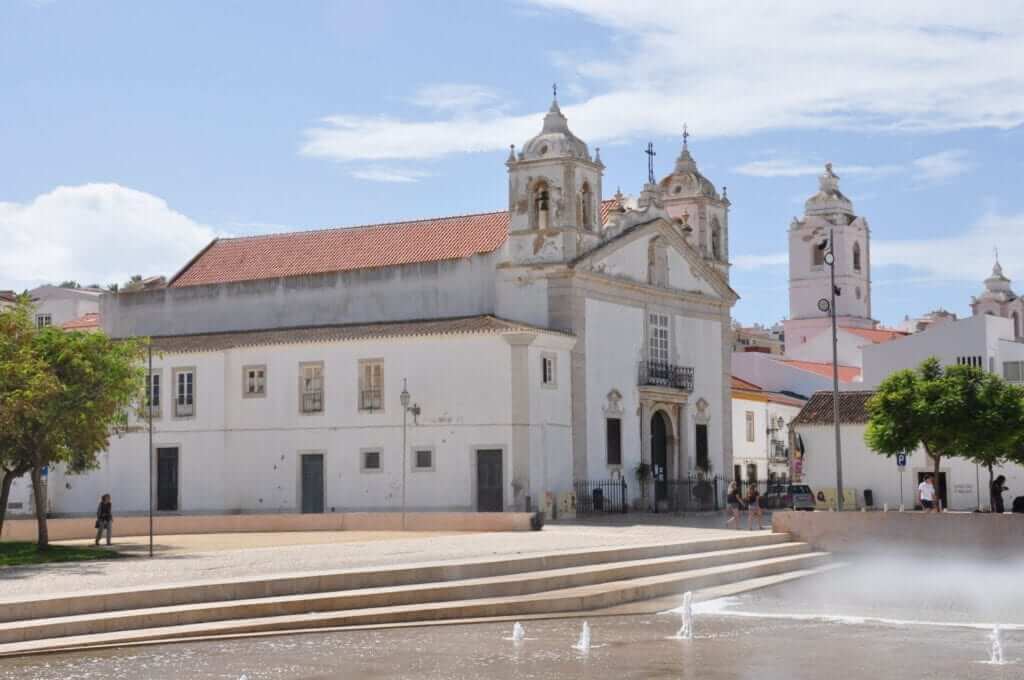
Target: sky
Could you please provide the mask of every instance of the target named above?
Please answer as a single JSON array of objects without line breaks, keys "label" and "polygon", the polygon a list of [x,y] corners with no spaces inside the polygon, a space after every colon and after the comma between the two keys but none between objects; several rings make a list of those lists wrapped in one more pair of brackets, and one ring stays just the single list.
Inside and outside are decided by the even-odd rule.
[{"label": "sky", "polygon": [[84,284],[122,282],[134,274],[173,274],[212,238],[500,210],[507,208],[506,156],[538,131],[555,83],[572,131],[602,152],[605,193],[638,193],[646,177],[645,144],[654,142],[658,176],[669,174],[687,124],[691,151],[705,177],[729,190],[732,285],[741,297],[732,314],[742,322],[771,324],[787,315],[787,233],[827,160],[833,162],[842,189],[872,228],[873,313],[886,325],[941,307],[962,315],[990,272],[995,247],[1007,275],[1024,283],[1024,5],[1016,1],[963,3],[931,0],[793,3],[622,0],[342,1],[267,2],[263,1],[0,0],[0,290],[72,279]]}]

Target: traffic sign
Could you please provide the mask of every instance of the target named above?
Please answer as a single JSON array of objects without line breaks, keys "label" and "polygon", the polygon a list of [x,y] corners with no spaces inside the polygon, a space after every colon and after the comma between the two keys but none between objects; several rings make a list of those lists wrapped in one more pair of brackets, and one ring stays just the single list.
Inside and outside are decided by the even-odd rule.
[{"label": "traffic sign", "polygon": [[906,467],[907,461],[907,454],[903,453],[898,453],[900,454],[896,454],[896,460],[898,468],[902,469]]}]

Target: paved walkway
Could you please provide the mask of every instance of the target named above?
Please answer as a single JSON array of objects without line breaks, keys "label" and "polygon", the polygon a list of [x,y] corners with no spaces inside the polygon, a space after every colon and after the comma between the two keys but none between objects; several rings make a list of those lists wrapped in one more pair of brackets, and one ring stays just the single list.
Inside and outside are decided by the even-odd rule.
[{"label": "paved walkway", "polygon": [[[251,577],[265,575],[394,565],[421,562],[535,554],[543,552],[695,540],[735,534],[721,529],[721,518],[708,518],[705,522],[719,529],[650,523],[661,520],[644,516],[637,524],[621,518],[615,525],[601,524],[548,525],[542,532],[430,534],[407,532],[336,532],[167,536],[156,537],[157,557],[134,556],[108,561],[40,565],[0,569],[0,599],[154,585],[164,585],[191,581]],[[130,552],[138,554],[146,544],[146,538],[124,539]]]}]

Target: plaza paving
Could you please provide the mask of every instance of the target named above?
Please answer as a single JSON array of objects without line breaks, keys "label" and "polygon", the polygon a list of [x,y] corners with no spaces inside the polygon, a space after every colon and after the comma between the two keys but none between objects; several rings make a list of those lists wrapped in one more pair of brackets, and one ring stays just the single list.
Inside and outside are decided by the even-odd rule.
[{"label": "plaza paving", "polygon": [[293,573],[395,565],[424,562],[536,554],[564,550],[575,550],[675,542],[736,535],[723,529],[720,515],[696,521],[707,526],[681,526],[678,520],[645,516],[610,518],[613,523],[548,525],[542,532],[493,533],[319,532],[264,534],[211,534],[180,536],[159,536],[155,538],[156,558],[144,557],[148,539],[141,537],[120,539],[120,548],[131,555],[118,560],[40,565],[0,569],[0,599],[65,593]]}]

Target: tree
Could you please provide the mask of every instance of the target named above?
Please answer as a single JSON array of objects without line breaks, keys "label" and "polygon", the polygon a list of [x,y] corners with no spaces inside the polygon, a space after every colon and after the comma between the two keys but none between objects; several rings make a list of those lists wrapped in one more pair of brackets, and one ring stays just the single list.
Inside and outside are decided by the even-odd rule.
[{"label": "tree", "polygon": [[[97,454],[107,448],[112,432],[126,424],[128,408],[140,398],[144,376],[142,357],[143,344],[135,340],[113,340],[101,332],[91,333],[66,332],[54,327],[24,329],[24,319],[29,316],[30,304],[23,300],[15,309],[0,313],[0,326],[10,326],[16,331],[14,340],[6,340],[0,351],[0,373],[4,374],[0,387],[0,404],[4,405],[4,415],[0,422],[0,444],[6,469],[31,471],[39,531],[38,548],[43,551],[48,545],[45,494],[42,487],[42,470],[59,462],[75,473],[95,467]],[[6,369],[15,363],[22,363],[26,368],[13,370],[9,381]],[[8,404],[19,413],[16,418],[6,414]]]},{"label": "tree", "polygon": [[72,280],[65,280],[59,284],[59,288],[80,289],[81,285],[76,281]]},{"label": "tree", "polygon": [[978,368],[960,365],[943,368],[935,357],[930,357],[917,368],[898,371],[887,377],[867,404],[869,419],[865,434],[866,442],[872,450],[887,456],[912,451],[921,445],[932,462],[935,479],[939,478],[942,457],[964,455],[977,440],[979,429],[974,419],[982,408],[977,395],[986,374]]},{"label": "tree", "polygon": [[1011,384],[994,374],[984,373],[977,390],[969,396],[968,408],[971,412],[971,428],[968,441],[964,442],[964,456],[976,464],[986,467],[989,474],[989,495],[990,507],[992,502],[991,491],[994,478],[994,467],[1009,462],[1024,462],[1024,391],[1024,387]]}]

